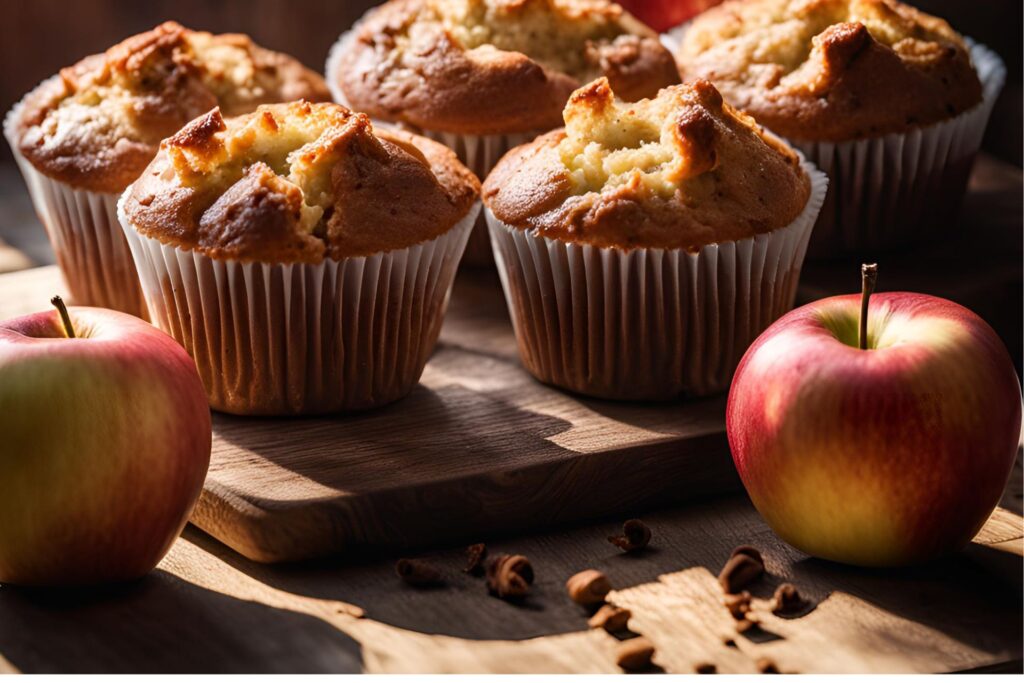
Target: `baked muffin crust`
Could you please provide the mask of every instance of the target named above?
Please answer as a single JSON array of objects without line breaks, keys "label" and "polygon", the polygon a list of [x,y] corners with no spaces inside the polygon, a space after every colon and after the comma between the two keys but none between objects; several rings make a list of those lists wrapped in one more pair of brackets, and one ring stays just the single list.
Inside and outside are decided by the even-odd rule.
[{"label": "baked muffin crust", "polygon": [[483,201],[503,223],[550,238],[602,247],[684,249],[695,251],[708,244],[742,239],[789,225],[804,209],[810,194],[810,182],[795,153],[775,137],[763,131],[752,119],[727,105],[713,85],[703,80],[663,89],[656,98],[631,104],[617,102],[607,79],[599,79],[574,93],[564,111],[566,126],[507,153],[484,183]]},{"label": "baked muffin crust", "polygon": [[339,56],[338,80],[350,106],[384,120],[404,122],[421,128],[468,134],[512,133],[545,130],[561,125],[560,113],[571,93],[582,84],[604,74],[622,98],[635,99],[654,95],[660,88],[680,81],[670,52],[661,45],[657,35],[617,5],[606,0],[392,0],[369,13],[345,51]]},{"label": "baked muffin crust", "polygon": [[219,109],[211,110],[165,141],[147,169],[129,189],[122,203],[125,216],[140,233],[183,249],[197,251],[213,258],[282,263],[313,263],[405,248],[441,235],[466,215],[479,193],[479,182],[449,149],[428,139],[401,132],[375,131],[368,117],[336,104],[297,102],[262,106],[250,114],[225,120]]},{"label": "baked muffin crust", "polygon": [[795,140],[842,141],[902,132],[956,116],[981,102],[982,88],[963,40],[946,22],[895,0],[729,0],[699,16],[686,31],[677,55],[684,77],[710,79],[731,104],[750,113],[761,123],[777,133]]},{"label": "baked muffin crust", "polygon": [[171,21],[128,39],[101,54],[91,56],[64,70],[29,94],[16,124],[20,151],[38,170],[48,176],[86,190],[118,193],[137,177],[156,154],[160,141],[203,113],[217,106],[228,116],[250,112],[260,104],[295,100],[330,101],[330,95],[322,78],[291,57],[259,47],[246,36],[237,34],[216,35],[191,30]]}]

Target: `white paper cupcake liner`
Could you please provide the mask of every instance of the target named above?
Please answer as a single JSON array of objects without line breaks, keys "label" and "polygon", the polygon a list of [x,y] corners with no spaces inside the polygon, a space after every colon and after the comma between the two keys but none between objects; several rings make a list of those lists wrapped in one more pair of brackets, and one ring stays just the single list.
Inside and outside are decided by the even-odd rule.
[{"label": "white paper cupcake liner", "polygon": [[21,100],[7,115],[4,122],[4,132],[18,166],[26,182],[35,210],[46,231],[67,285],[72,302],[76,304],[110,308],[148,319],[147,310],[129,248],[117,218],[117,194],[100,193],[75,188],[66,183],[52,179],[40,172],[20,153],[16,124],[25,100]]},{"label": "white paper cupcake liner", "polygon": [[440,237],[406,248],[369,256],[325,260],[318,264],[274,264],[216,260],[197,252],[173,247],[139,234],[121,212],[121,222],[137,266],[154,323],[181,343],[194,359],[213,408],[235,414],[262,415],[318,414],[361,410],[380,406],[403,397],[415,386],[436,343],[459,260],[480,208],[477,202],[462,220]]},{"label": "white paper cupcake liner", "polygon": [[[530,142],[545,131],[484,135],[473,135],[425,129],[400,122],[392,122],[374,119],[375,125],[396,128],[427,137],[447,146],[455,152],[461,162],[483,181],[501,158],[512,148]],[[357,33],[361,21],[357,21],[349,30],[343,33],[330,49],[325,66],[326,81],[336,103],[351,106],[338,84],[338,71],[340,59]],[[492,252],[485,219],[481,214],[467,245],[463,259],[464,264],[476,266],[487,266],[493,263]]]},{"label": "white paper cupcake liner", "polygon": [[485,209],[499,272],[523,364],[540,381],[581,394],[610,399],[657,400],[712,394],[726,390],[736,367],[747,347],[763,330],[792,307],[806,247],[829,185],[825,175],[806,162],[801,162],[813,185],[808,203],[796,220],[786,227],[739,241],[708,245],[694,253],[681,249],[617,249],[575,244],[542,237],[508,226]]},{"label": "white paper cupcake liner", "polygon": [[[974,159],[979,149],[992,109],[1005,81],[1006,68],[999,56],[985,46],[965,38],[983,90],[983,99],[979,104],[951,119],[904,133],[839,143],[787,140],[830,177],[830,189],[809,247],[809,258],[839,256],[843,254],[882,251],[935,239],[942,230],[951,230],[968,182]],[[662,43],[675,54],[689,24],[683,24],[662,35]]]}]

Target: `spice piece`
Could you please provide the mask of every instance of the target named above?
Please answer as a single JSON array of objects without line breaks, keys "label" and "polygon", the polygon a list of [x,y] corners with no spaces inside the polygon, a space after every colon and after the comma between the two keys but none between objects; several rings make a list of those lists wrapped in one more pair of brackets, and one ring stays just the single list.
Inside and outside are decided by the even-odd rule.
[{"label": "spice piece", "polygon": [[723,603],[727,608],[734,619],[740,620],[744,619],[751,609],[751,601],[752,597],[750,593],[745,590],[738,594],[727,594],[723,600]]},{"label": "spice piece", "polygon": [[717,668],[715,664],[711,663],[698,663],[694,668],[695,672],[699,674],[717,674]]},{"label": "spice piece", "polygon": [[753,558],[763,566],[764,564],[763,558],[759,550],[749,545],[740,545],[733,549],[730,558],[740,554],[746,555]]},{"label": "spice piece", "polygon": [[467,557],[467,563],[464,572],[474,575],[479,575],[483,573],[484,569],[484,561],[487,555],[487,549],[484,543],[478,543],[467,547],[466,551]]},{"label": "spice piece", "polygon": [[736,641],[732,637],[728,637],[724,639],[723,644],[727,647],[734,648],[738,647]]},{"label": "spice piece", "polygon": [[630,519],[623,524],[623,534],[619,536],[611,536],[607,538],[610,542],[626,552],[635,552],[646,548],[651,538],[651,531],[640,519]]},{"label": "spice piece", "polygon": [[436,586],[443,584],[444,580],[443,576],[438,570],[428,563],[420,560],[402,558],[396,564],[396,573],[402,580],[411,585],[419,587]]},{"label": "spice piece", "polygon": [[652,643],[642,636],[621,642],[616,651],[616,664],[625,671],[641,671],[650,667],[655,650]]},{"label": "spice piece", "polygon": [[789,583],[783,583],[777,587],[773,597],[773,601],[772,612],[778,615],[791,615],[798,614],[804,610],[807,604],[793,584]]},{"label": "spice piece", "polygon": [[767,657],[763,657],[758,659],[756,663],[757,671],[762,674],[779,674],[780,672],[773,660]]},{"label": "spice piece", "polygon": [[597,570],[587,569],[574,575],[567,580],[566,587],[568,593],[573,602],[585,606],[595,605],[604,601],[605,597],[612,589],[611,583],[605,574]]},{"label": "spice piece", "polygon": [[726,593],[735,593],[762,576],[764,572],[764,565],[759,553],[755,550],[752,554],[740,551],[744,547],[740,547],[733,554],[726,563],[719,574],[719,582]]},{"label": "spice piece", "polygon": [[503,599],[520,597],[526,594],[534,580],[534,572],[527,557],[520,555],[512,555],[502,554],[493,558],[487,568],[487,585],[490,592]]},{"label": "spice piece", "polygon": [[627,629],[628,623],[632,615],[630,610],[610,604],[604,604],[588,621],[588,625],[592,628],[601,628],[610,633],[615,633],[623,631]]}]

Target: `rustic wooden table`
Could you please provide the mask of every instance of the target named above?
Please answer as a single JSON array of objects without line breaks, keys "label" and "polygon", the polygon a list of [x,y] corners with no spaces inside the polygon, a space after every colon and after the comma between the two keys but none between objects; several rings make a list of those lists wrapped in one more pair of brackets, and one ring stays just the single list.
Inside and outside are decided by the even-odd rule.
[{"label": "rustic wooden table", "polygon": [[[741,493],[667,509],[641,511],[654,534],[650,550],[634,556],[622,555],[605,540],[622,519],[607,519],[571,528],[537,529],[529,535],[485,538],[492,552],[519,552],[531,558],[538,578],[529,599],[516,606],[488,596],[482,580],[463,574],[463,547],[417,549],[450,577],[445,587],[426,590],[407,587],[394,574],[395,557],[370,555],[289,565],[253,563],[191,526],[154,573],[139,582],[101,589],[54,591],[0,587],[0,671],[33,672],[615,672],[613,636],[586,627],[586,613],[567,599],[563,584],[570,575],[589,566],[606,571],[616,588],[610,599],[634,612],[630,627],[655,643],[659,668],[672,673],[690,673],[698,663],[713,662],[720,672],[753,672],[758,657],[771,657],[783,672],[891,672],[1022,671],[1022,475],[1019,461],[1000,507],[967,551],[937,563],[898,571],[862,570],[808,558],[777,540]],[[985,310],[1018,355],[1012,336],[1020,331],[1021,181],[1019,170],[987,161],[979,165],[962,219],[969,228],[959,245],[891,259],[900,285],[948,295]],[[764,551],[769,576],[756,587],[754,607],[763,628],[738,636],[714,577],[734,546],[751,543]],[[0,167],[0,237],[14,248],[0,251],[0,270],[47,262],[50,256],[13,169]],[[813,601],[813,610],[798,619],[775,618],[765,607],[775,585],[791,580]],[[855,287],[842,272],[848,263],[808,266],[801,296],[807,298]],[[0,276],[0,314],[26,305],[12,300],[28,278],[54,279],[51,268]]]}]

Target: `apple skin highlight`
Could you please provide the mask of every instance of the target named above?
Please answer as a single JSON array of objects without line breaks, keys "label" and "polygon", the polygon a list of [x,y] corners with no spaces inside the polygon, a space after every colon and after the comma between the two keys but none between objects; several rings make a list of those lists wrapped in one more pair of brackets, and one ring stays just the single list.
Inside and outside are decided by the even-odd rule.
[{"label": "apple skin highlight", "polygon": [[212,438],[209,406],[195,366],[185,351],[167,335],[135,317],[103,309],[71,307],[69,311],[77,338],[67,339],[58,312],[51,310],[0,323],[0,423],[4,441],[0,460],[0,582],[28,585],[73,585],[133,579],[147,573],[160,561],[182,530],[199,495],[208,468]]},{"label": "apple skin highlight", "polygon": [[734,377],[727,406],[727,430],[735,465],[754,505],[781,539],[812,556],[863,566],[893,566],[925,561],[957,550],[969,543],[999,502],[1016,456],[1021,430],[1021,389],[1008,351],[993,330],[974,313],[950,301],[918,294],[885,292],[870,299],[868,350],[856,349],[861,295],[834,297],[809,304],[782,317],[760,336],[745,354]]}]

